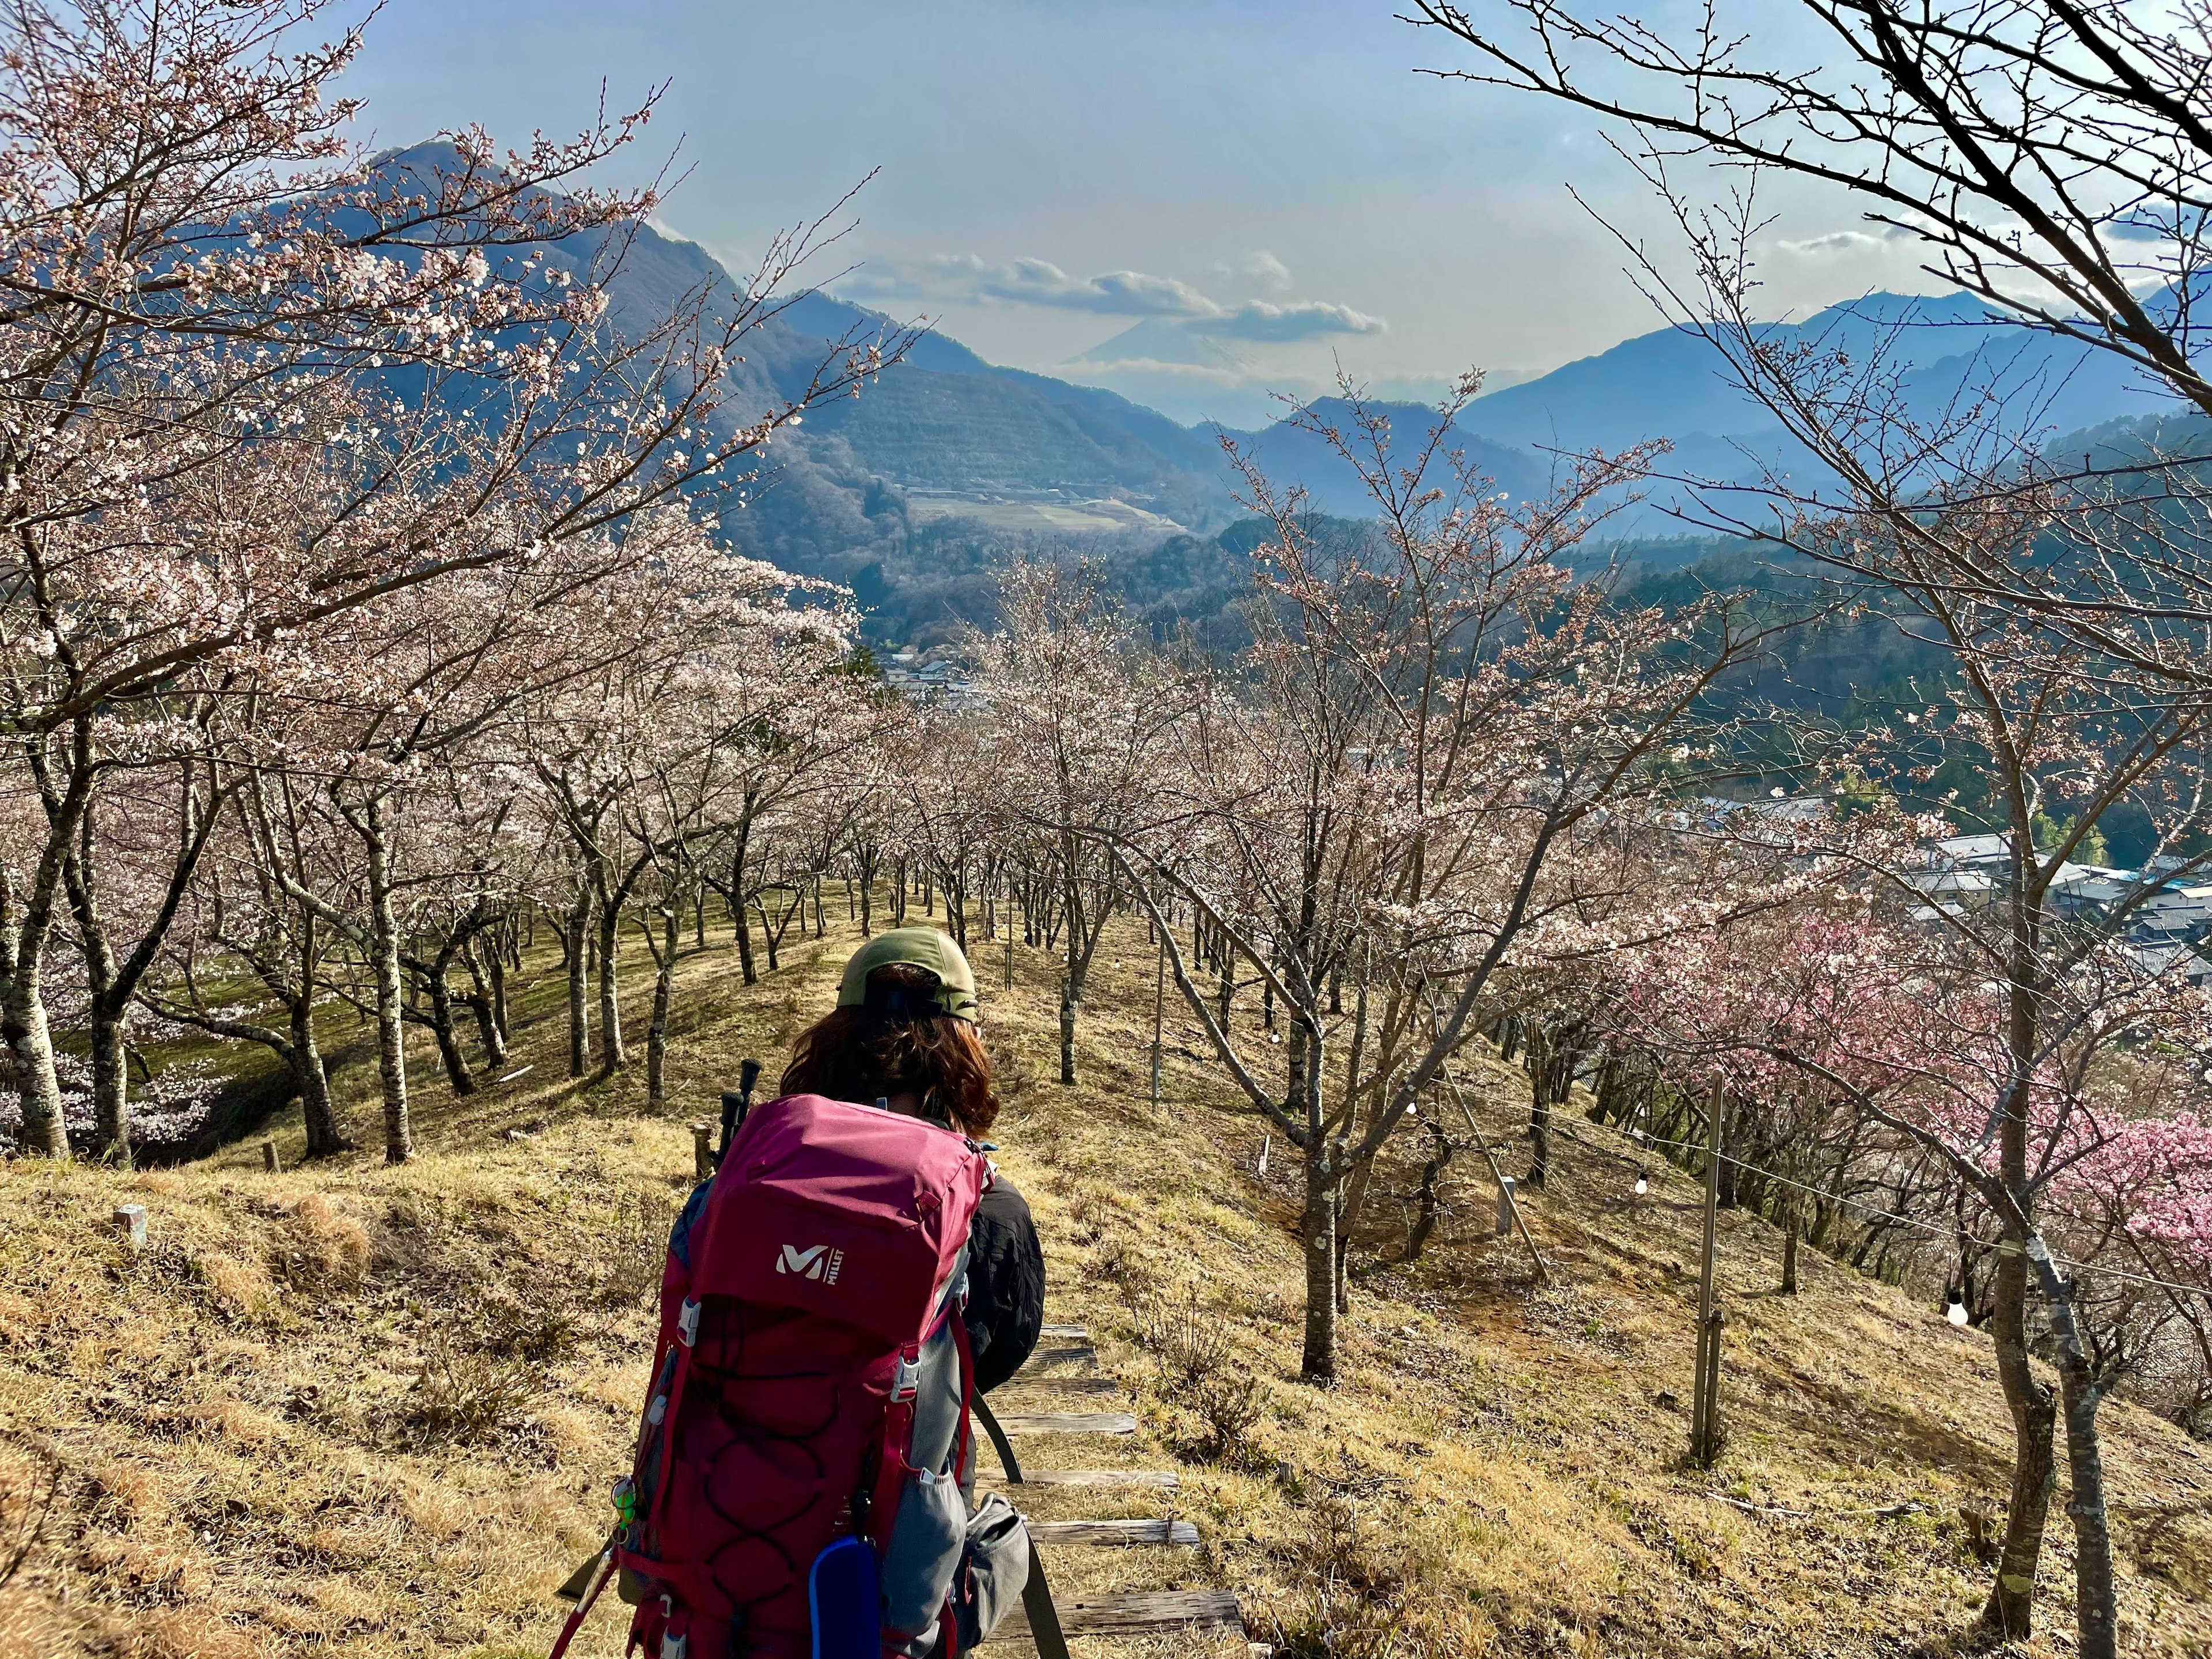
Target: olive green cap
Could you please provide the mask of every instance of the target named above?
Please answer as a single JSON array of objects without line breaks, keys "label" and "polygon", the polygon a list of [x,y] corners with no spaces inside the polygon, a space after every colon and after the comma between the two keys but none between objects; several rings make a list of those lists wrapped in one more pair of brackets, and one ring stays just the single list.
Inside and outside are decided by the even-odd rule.
[{"label": "olive green cap", "polygon": [[941,1012],[975,1023],[978,1006],[974,974],[963,953],[951,937],[932,927],[911,927],[890,930],[872,939],[853,955],[845,967],[837,999],[838,1007],[860,1007],[867,1001],[867,981],[877,969],[890,965],[908,965],[925,969],[936,976],[939,985],[931,1000]]}]

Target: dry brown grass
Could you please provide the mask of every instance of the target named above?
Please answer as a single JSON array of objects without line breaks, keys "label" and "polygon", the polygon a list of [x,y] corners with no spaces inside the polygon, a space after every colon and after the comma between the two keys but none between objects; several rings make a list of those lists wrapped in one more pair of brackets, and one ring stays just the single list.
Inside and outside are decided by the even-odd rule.
[{"label": "dry brown grass", "polygon": [[[1972,1518],[2002,1498],[2007,1436],[1987,1340],[1814,1256],[1798,1298],[1771,1296],[1776,1238],[1760,1221],[1729,1217],[1723,1245],[1731,1447],[1710,1475],[1681,1467],[1685,1414],[1660,1396],[1687,1394],[1696,1193],[1670,1171],[1632,1209],[1623,1168],[1569,1146],[1529,1218],[1559,1283],[1540,1290],[1518,1248],[1487,1237],[1488,1181],[1454,1165],[1455,1209],[1416,1268],[1366,1271],[1356,1282],[1339,1387],[1322,1393],[1296,1381],[1300,1273],[1290,1165],[1278,1140],[1273,1186],[1250,1178],[1259,1134],[1198,1066],[1171,1064],[1168,1113],[1146,1105],[1151,957],[1134,939],[1086,1004],[1084,1087],[1057,1087],[1048,965],[1023,952],[1021,985],[1006,997],[990,953],[984,1012],[1009,1078],[1001,1163],[1029,1194],[1048,1241],[1054,1318],[1092,1326],[1105,1369],[1133,1386],[1143,1431],[1131,1445],[1041,1440],[1024,1449],[1037,1464],[1180,1466],[1180,1492],[1039,1489],[1039,1516],[1172,1515],[1200,1522],[1203,1550],[1060,1551],[1051,1563],[1062,1596],[1108,1588],[1235,1585],[1265,1633],[1297,1656],[1894,1655],[1946,1651],[1970,1623],[1984,1584]],[[825,1002],[846,939],[791,950],[782,974],[743,992],[726,949],[684,964],[671,1069],[679,1114],[644,1115],[640,1079],[568,1085],[550,984],[526,999],[514,1082],[453,1103],[421,1055],[420,1158],[394,1170],[368,1153],[321,1164],[264,1174],[252,1149],[140,1176],[20,1162],[0,1170],[0,1569],[27,1540],[21,1569],[0,1583],[0,1656],[455,1655],[500,1659],[545,1651],[559,1617],[550,1590],[603,1534],[643,1383],[660,1234],[690,1171],[688,1131],[736,1066]],[[2168,1426],[2123,1404],[2108,1412],[2129,1654],[2212,1652],[2212,1541],[2200,1449]],[[2060,1526],[2045,1563],[2042,1656],[2068,1652],[2069,1553]],[[152,1212],[149,1248],[134,1255],[106,1224],[125,1199]],[[1231,1641],[1090,1644],[1091,1656],[1239,1651]],[[621,1651],[621,1609],[602,1608],[578,1650],[598,1659]],[[371,1067],[340,1077],[364,1132]],[[1893,1522],[1855,1513],[1911,1500],[1920,1510]],[[1403,1237],[1386,1206],[1370,1245]]]}]

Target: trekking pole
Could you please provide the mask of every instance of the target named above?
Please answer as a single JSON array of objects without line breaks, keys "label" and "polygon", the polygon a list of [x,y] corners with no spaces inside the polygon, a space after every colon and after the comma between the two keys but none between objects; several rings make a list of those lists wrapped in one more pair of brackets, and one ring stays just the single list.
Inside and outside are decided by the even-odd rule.
[{"label": "trekking pole", "polygon": [[[1024,1609],[1029,1622],[1031,1638],[1042,1659],[1069,1659],[1067,1645],[1040,1556],[1032,1540],[1030,1556],[1030,1571],[1023,1589]],[[980,1395],[973,1399],[973,1415],[980,1421],[1000,1458],[1009,1485],[1026,1484],[1013,1449],[1003,1429]]]},{"label": "trekking pole", "polygon": [[726,1155],[737,1128],[741,1125],[751,1105],[751,1097],[762,1069],[760,1061],[749,1057],[741,1062],[739,1091],[721,1093],[721,1135],[720,1149],[714,1154],[716,1168]]}]

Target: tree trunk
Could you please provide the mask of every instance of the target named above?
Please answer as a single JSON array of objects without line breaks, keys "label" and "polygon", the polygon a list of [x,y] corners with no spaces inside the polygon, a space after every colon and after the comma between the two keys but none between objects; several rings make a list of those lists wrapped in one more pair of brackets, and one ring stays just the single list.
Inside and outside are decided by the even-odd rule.
[{"label": "tree trunk", "polygon": [[470,972],[474,994],[468,1000],[477,1024],[479,1038],[489,1067],[495,1068],[504,1064],[507,1054],[504,1000],[504,975],[501,948],[495,935],[479,935],[469,942],[464,958]]},{"label": "tree trunk", "polygon": [[1995,1310],[1990,1325],[1995,1337],[2000,1382],[2015,1426],[2015,1458],[2007,1530],[1993,1585],[1979,1621],[1985,1631],[2005,1640],[2025,1641],[2031,1633],[2034,1583],[2055,1478],[2054,1443],[2057,1404],[2052,1390],[2033,1374],[2027,1349],[2027,1262],[2021,1246],[2010,1240],[1999,1258],[1995,1285]]},{"label": "tree trunk", "polygon": [[312,979],[300,995],[290,1002],[289,1020],[292,1042],[291,1061],[295,1087],[301,1101],[307,1155],[312,1158],[331,1156],[349,1146],[337,1121],[313,1027]]},{"label": "tree trunk", "polygon": [[132,1144],[130,1132],[125,1018],[107,1006],[108,1000],[102,991],[95,990],[89,1004],[89,1032],[96,1136],[100,1147],[122,1169],[132,1167]]},{"label": "tree trunk", "polygon": [[590,926],[592,896],[588,884],[582,889],[570,913],[568,955],[568,1075],[573,1079],[584,1077],[587,1069],[588,1033],[587,975],[585,941]]},{"label": "tree trunk", "polygon": [[1335,1290],[1337,1244],[1336,1231],[1335,1170],[1326,1143],[1307,1148],[1305,1204],[1304,1219],[1306,1290],[1301,1379],[1309,1383],[1332,1384],[1334,1379],[1337,1307]]},{"label": "tree trunk", "polygon": [[1801,1206],[1794,1194],[1786,1202],[1784,1249],[1779,1292],[1784,1295],[1798,1294],[1798,1261],[1802,1215]]},{"label": "tree trunk", "polygon": [[470,999],[470,1006],[477,1023],[480,1043],[484,1052],[488,1067],[495,1068],[503,1064],[506,1057],[505,1044],[498,1027],[492,999],[488,994],[479,994]]},{"label": "tree trunk", "polygon": [[1334,1383],[1340,1261],[1338,1250],[1338,1224],[1340,1217],[1343,1146],[1325,1139],[1322,1097],[1325,1057],[1317,1019],[1302,1007],[1297,1017],[1308,1028],[1306,1085],[1304,1113],[1307,1127],[1305,1206],[1307,1303],[1301,1369],[1302,1381],[1324,1384]]},{"label": "tree trunk", "polygon": [[598,922],[599,957],[598,994],[600,1024],[599,1040],[600,1074],[608,1078],[623,1066],[627,1059],[621,1029],[617,984],[619,905],[602,900]]},{"label": "tree trunk", "polygon": [[1408,1265],[1418,1261],[1437,1222],[1440,1205],[1439,1187],[1443,1174],[1450,1159],[1454,1150],[1449,1139],[1432,1121],[1426,1125],[1431,1139],[1431,1154],[1423,1169],[1419,1185],[1417,1216],[1409,1231],[1404,1260]]},{"label": "tree trunk", "polygon": [[104,925],[93,854],[94,818],[89,805],[80,827],[80,850],[65,872],[65,879],[77,916],[86,983],[94,1125],[94,1149],[124,1169],[132,1167],[125,1048],[128,1000],[117,998],[118,969]]},{"label": "tree trunk", "polygon": [[1531,1085],[1531,1107],[1528,1133],[1531,1145],[1531,1161],[1523,1185],[1531,1189],[1543,1190],[1548,1177],[1553,1079],[1559,1062],[1552,1030],[1540,1019],[1531,1019],[1525,1027],[1526,1068]]},{"label": "tree trunk", "polygon": [[3,1027],[21,1096],[22,1146],[28,1152],[64,1158],[69,1152],[63,1109],[37,962],[27,959],[9,980],[4,999],[0,999],[0,1027]]},{"label": "tree trunk", "polygon": [[743,898],[739,896],[733,904],[735,937],[738,952],[742,983],[750,987],[758,981],[750,927]]},{"label": "tree trunk", "polygon": [[453,1015],[453,1001],[442,959],[425,975],[428,996],[428,1020],[450,1085],[457,1097],[474,1094],[478,1086],[468,1066],[456,1036]]},{"label": "tree trunk", "polygon": [[408,1161],[413,1151],[404,1048],[403,999],[397,916],[393,907],[389,854],[380,800],[371,795],[364,814],[373,927],[372,939],[376,998],[380,1075],[384,1109],[386,1163],[396,1164]]},{"label": "tree trunk", "polygon": [[647,1103],[658,1106],[665,1101],[665,1076],[668,1023],[672,994],[672,981],[678,938],[678,912],[672,902],[664,909],[664,942],[656,961],[656,977],[647,1044]]},{"label": "tree trunk", "polygon": [[2066,1510],[2075,1528],[2077,1659],[2117,1659],[2117,1623],[2112,1544],[2096,1415],[2102,1392],[2072,1342],[2063,1342],[2059,1366],[2072,1492]]},{"label": "tree trunk", "polygon": [[1064,988],[1060,1006],[1060,1081],[1063,1085],[1074,1085],[1077,1081],[1075,1061],[1075,1038],[1079,1006],[1079,991],[1072,977]]},{"label": "tree trunk", "polygon": [[772,974],[778,970],[781,929],[771,927],[763,897],[756,896],[755,905],[761,925],[768,961],[768,970]]}]

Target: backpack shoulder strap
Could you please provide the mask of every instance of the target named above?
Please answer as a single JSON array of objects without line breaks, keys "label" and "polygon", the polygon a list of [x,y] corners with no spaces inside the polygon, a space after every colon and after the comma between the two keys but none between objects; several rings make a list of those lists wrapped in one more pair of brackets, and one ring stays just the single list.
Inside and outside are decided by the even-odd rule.
[{"label": "backpack shoulder strap", "polygon": [[[1041,1659],[1071,1659],[1048,1585],[1042,1558],[1032,1538],[1030,1553],[1030,1571],[1023,1589],[1024,1606],[1032,1638]],[[1000,1460],[1009,1484],[1024,1484],[1019,1465],[1005,1432],[980,1392],[973,1399],[973,1413],[981,1422]]]}]

